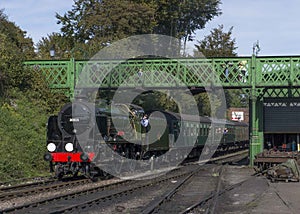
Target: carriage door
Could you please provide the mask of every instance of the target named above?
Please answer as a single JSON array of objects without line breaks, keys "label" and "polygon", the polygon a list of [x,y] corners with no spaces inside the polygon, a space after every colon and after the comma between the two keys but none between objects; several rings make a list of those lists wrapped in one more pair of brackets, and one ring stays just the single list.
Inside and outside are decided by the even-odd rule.
[{"label": "carriage door", "polygon": [[180,126],[178,121],[177,120],[173,120],[172,123],[169,134],[170,147],[173,147],[175,143],[178,138],[180,131]]}]

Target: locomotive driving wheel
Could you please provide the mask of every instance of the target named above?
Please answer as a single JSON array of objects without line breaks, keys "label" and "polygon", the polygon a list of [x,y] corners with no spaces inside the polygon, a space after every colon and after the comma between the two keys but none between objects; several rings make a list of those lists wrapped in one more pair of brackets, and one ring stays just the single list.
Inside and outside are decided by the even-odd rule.
[{"label": "locomotive driving wheel", "polygon": [[114,172],[118,174],[121,173],[123,167],[123,163],[124,161],[122,158],[119,162],[119,160],[115,160],[113,163]]},{"label": "locomotive driving wheel", "polygon": [[63,176],[64,175],[63,170],[62,170],[60,165],[55,165],[54,169],[55,175],[55,176],[58,180],[62,180]]},{"label": "locomotive driving wheel", "polygon": [[136,155],[134,154],[133,153],[129,161],[128,166],[130,172],[134,172],[136,168],[137,162]]},{"label": "locomotive driving wheel", "polygon": [[85,178],[86,176],[87,178],[92,180],[93,181],[97,181],[97,179],[95,173],[92,172],[90,164],[86,164],[84,167],[85,174]]}]

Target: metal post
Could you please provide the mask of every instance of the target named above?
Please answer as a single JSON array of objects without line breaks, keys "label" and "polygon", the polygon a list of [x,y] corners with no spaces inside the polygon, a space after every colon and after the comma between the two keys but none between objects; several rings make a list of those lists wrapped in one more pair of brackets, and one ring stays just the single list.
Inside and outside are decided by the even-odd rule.
[{"label": "metal post", "polygon": [[[256,118],[256,97],[252,97],[251,100],[251,116],[250,131],[250,165],[253,166],[254,159],[256,154],[257,154],[257,142],[258,134],[257,136]],[[255,91],[252,91],[252,93],[255,93]]]},{"label": "metal post", "polygon": [[151,162],[150,169],[152,172],[154,169],[154,156],[151,156],[150,161]]},{"label": "metal post", "polygon": [[262,129],[259,133],[259,128],[262,128],[263,110],[262,112],[263,107],[263,103],[258,97],[258,92],[256,86],[256,81],[258,69],[256,62],[256,58],[254,54],[252,55],[251,64],[251,86],[252,84],[251,93],[251,111],[250,132],[250,165],[253,166],[255,155],[261,152],[262,152],[263,138],[263,134]]},{"label": "metal post", "polygon": [[255,153],[257,140],[256,123],[256,101],[257,97],[256,90],[255,84],[256,86],[256,75],[255,73],[256,69],[256,64],[255,60],[256,60],[254,53],[253,54],[251,60],[251,86],[252,84],[251,93],[251,114],[250,131],[250,165],[253,166],[253,164]]},{"label": "metal post", "polygon": [[72,100],[74,97],[75,81],[76,81],[75,76],[76,76],[75,67],[75,59],[72,57],[69,62],[68,71],[68,80],[69,92],[69,96]]}]

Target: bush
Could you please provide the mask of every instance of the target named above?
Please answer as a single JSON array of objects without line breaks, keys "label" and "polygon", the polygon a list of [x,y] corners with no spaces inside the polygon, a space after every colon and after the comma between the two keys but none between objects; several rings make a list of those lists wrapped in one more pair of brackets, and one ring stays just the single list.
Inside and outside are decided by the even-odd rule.
[{"label": "bush", "polygon": [[43,161],[43,155],[46,151],[46,124],[48,115],[44,108],[39,105],[35,102],[31,102],[28,97],[24,96],[24,92],[16,92],[12,93],[15,97],[8,102],[2,102],[0,109],[0,150],[1,154],[0,159],[0,179],[4,180],[12,178],[18,178],[31,176],[45,173],[47,169],[47,165],[45,161]]},{"label": "bush", "polygon": [[13,178],[27,177],[43,173],[49,168],[43,159],[43,155],[46,149],[46,124],[48,116],[59,109],[62,104],[67,101],[66,97],[60,92],[53,93],[49,88],[44,76],[32,69],[24,67],[23,61],[27,59],[32,59],[34,55],[34,47],[31,39],[25,37],[25,32],[7,19],[7,18],[0,9],[0,153],[0,179],[5,180]]}]

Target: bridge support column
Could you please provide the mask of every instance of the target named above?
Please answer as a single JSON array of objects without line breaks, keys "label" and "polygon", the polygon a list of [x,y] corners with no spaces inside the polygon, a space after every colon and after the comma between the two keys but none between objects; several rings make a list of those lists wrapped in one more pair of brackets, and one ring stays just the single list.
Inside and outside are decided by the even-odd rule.
[{"label": "bridge support column", "polygon": [[252,84],[251,90],[249,106],[250,106],[250,119],[249,123],[250,139],[250,165],[253,166],[254,164],[255,155],[263,151],[264,136],[263,131],[263,97],[260,90],[256,86],[258,75],[261,71],[260,69],[261,69],[256,63],[256,57],[253,53],[251,60],[251,67],[250,72],[251,86]]},{"label": "bridge support column", "polygon": [[263,128],[263,100],[257,99],[256,98],[251,100],[251,109],[250,107],[251,119],[249,128],[250,130],[250,165],[253,166],[255,155],[262,152],[263,150],[264,139]]},{"label": "bridge support column", "polygon": [[67,79],[67,83],[69,87],[69,96],[72,100],[74,98],[74,94],[75,84],[76,78],[75,80],[77,73],[76,75],[75,60],[74,58],[71,58],[68,64],[67,71],[67,75],[68,75]]}]

